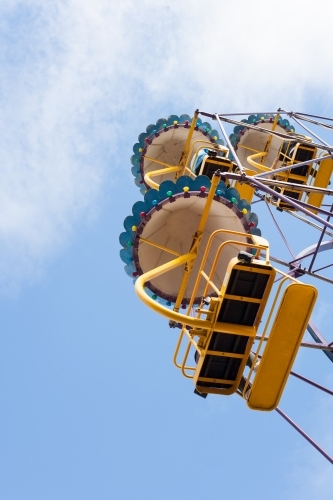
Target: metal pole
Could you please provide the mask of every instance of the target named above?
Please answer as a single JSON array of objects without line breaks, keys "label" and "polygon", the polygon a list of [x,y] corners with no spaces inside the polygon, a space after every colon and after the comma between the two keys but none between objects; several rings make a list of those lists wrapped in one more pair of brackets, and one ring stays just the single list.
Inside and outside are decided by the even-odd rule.
[{"label": "metal pole", "polygon": [[298,201],[299,204],[304,207],[309,207],[307,208],[312,209],[324,215],[328,215],[330,213],[325,210],[319,208],[304,202]]},{"label": "metal pole", "polygon": [[[313,322],[309,321],[309,323],[307,326],[307,330],[315,341],[320,344],[328,345],[328,344],[325,338],[321,335],[319,331],[316,327]],[[325,355],[333,362],[333,353],[329,351],[324,350]]]},{"label": "metal pole", "polygon": [[296,163],[292,165],[281,167],[277,169],[272,170],[268,172],[264,172],[254,176],[255,178],[259,178],[278,173],[284,171],[289,170],[300,167],[310,164],[314,163],[318,163],[330,157],[332,158],[333,154],[331,154],[324,157],[314,159],[305,161],[304,162]]},{"label": "metal pole", "polygon": [[[324,195],[333,195],[333,190],[326,189],[324,188],[320,188],[305,184],[298,184],[294,182],[281,181],[274,179],[266,179],[262,178],[260,181],[266,185],[273,185],[278,187],[291,188],[287,190],[295,190],[292,188],[297,188],[297,191],[312,192]],[[313,206],[303,202],[303,203],[311,208],[313,207],[316,211],[319,210],[318,207]],[[226,173],[225,176],[229,175],[229,178],[238,179],[235,177],[230,177],[230,173]],[[257,176],[250,176],[250,178],[257,178]],[[324,211],[323,213],[328,214],[328,211]],[[296,203],[300,203],[299,199]],[[235,176],[238,174],[232,174]]]},{"label": "metal pole", "polygon": [[309,118],[303,115],[298,115],[297,113],[293,116],[295,116],[303,121],[305,121],[315,125],[318,126],[322,127],[326,129],[331,130],[333,129],[333,126],[329,124]]},{"label": "metal pole", "polygon": [[[223,116],[215,115],[220,117],[224,121],[235,125],[239,125],[245,128],[259,131],[264,133],[273,135],[279,138],[289,141],[293,139],[292,135],[275,131],[263,128],[258,125],[254,125],[229,119]],[[311,142],[311,145],[317,148],[317,149],[321,149],[327,151],[331,153],[333,148],[331,146],[327,146]],[[298,136],[296,136],[297,140],[300,144],[309,145],[309,141],[305,139],[302,139]]]},{"label": "metal pole", "polygon": [[[333,119],[331,118],[323,117],[315,115],[303,113],[301,112],[285,112],[281,110],[281,114],[287,113],[289,115],[291,114],[296,115],[300,115],[315,118],[331,121],[333,121]],[[280,110],[277,111],[280,112]]]},{"label": "metal pole", "polygon": [[[330,344],[320,344],[308,342],[301,342],[300,346],[302,347],[315,349],[316,350],[320,350],[324,351],[331,352],[333,351],[333,342]],[[256,335],[254,340],[261,340],[261,339],[265,342],[269,340],[269,336],[266,336],[263,340],[261,335]],[[263,356],[259,355],[257,356],[260,358]],[[332,394],[333,396],[333,391]]]},{"label": "metal pole", "polygon": [[315,448],[332,464],[333,464],[333,458],[329,455],[309,436],[294,422],[281,410],[277,407],[275,411],[276,411],[293,427],[314,447]]},{"label": "metal pole", "polygon": [[324,145],[332,149],[333,149],[327,142],[322,139],[316,134],[309,129],[303,124],[292,114],[289,115],[303,128],[309,133],[322,143]]},{"label": "metal pole", "polygon": [[330,390],[318,384],[303,376],[298,374],[295,372],[291,371],[290,374],[299,379],[325,392],[328,394],[333,396],[333,391]]},{"label": "metal pole", "polygon": [[239,168],[241,172],[241,174],[245,176],[245,170],[241,163],[240,162],[236,153],[233,147],[225,130],[220,120],[218,115],[216,114],[215,116],[217,121],[218,121],[220,127],[223,135],[229,148],[230,149]]},{"label": "metal pole", "polygon": [[252,177],[250,179],[251,183],[258,187],[262,190],[284,201],[298,210],[302,212],[315,220],[321,224],[328,227],[333,230],[333,224],[330,223],[322,219],[308,210],[296,203],[296,202],[266,186],[256,179]]},{"label": "metal pole", "polygon": [[[308,269],[310,273],[311,271],[317,255],[318,254],[318,250],[320,246],[326,231],[326,226],[324,226],[316,247],[315,251],[310,263],[310,264]],[[328,215],[327,220],[328,221],[330,220],[332,212],[333,212],[333,203],[330,210],[331,214]]]},{"label": "metal pole", "polygon": [[[271,111],[273,112],[254,112],[234,113],[221,113],[218,115],[219,117],[228,116],[246,116],[254,114],[258,115],[259,114],[265,115],[263,114],[274,115],[278,113],[275,111]],[[210,117],[214,119],[216,114],[212,114],[207,112],[201,111],[200,110],[200,114],[204,116]],[[286,112],[282,112],[278,114],[289,114]]]}]

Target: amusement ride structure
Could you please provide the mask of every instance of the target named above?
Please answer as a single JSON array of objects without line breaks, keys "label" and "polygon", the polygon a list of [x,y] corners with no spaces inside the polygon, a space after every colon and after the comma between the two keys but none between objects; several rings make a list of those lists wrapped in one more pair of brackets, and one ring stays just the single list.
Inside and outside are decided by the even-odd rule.
[{"label": "amusement ride structure", "polygon": [[[316,133],[318,128],[333,129],[332,119],[280,110],[276,112],[255,113],[213,114],[197,110],[192,118],[188,115],[172,115],[146,128],[133,148],[132,173],[144,199],[134,204],[131,215],[124,220],[125,231],[120,235],[121,255],[127,275],[133,279],[137,295],[147,306],[168,319],[170,327],[179,329],[179,338],[175,348],[174,364],[186,378],[192,379],[197,395],[205,397],[209,394],[229,395],[236,393],[243,397],[249,409],[263,411],[275,410],[282,416],[333,464],[333,459],[278,407],[288,377],[292,375],[332,395],[332,391],[292,371],[293,362],[301,346],[321,350],[333,362],[333,344],[326,341],[310,319],[318,294],[313,278],[333,284],[333,280],[326,274],[332,263],[315,269],[320,254],[333,248],[333,206],[325,203],[331,194],[330,180],[333,169],[333,148]],[[317,231],[318,238],[288,261],[271,255],[265,227],[261,233],[255,207],[260,202],[266,206],[287,247],[291,248],[273,213],[273,208],[298,220],[301,230],[309,226]],[[315,342],[303,342],[303,336],[307,329]],[[226,122],[234,127],[231,136],[225,130]]]}]

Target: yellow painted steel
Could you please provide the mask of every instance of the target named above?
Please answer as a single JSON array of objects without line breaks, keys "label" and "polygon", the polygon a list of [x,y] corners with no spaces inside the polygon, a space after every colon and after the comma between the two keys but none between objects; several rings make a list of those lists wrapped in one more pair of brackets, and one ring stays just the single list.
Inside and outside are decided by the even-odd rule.
[{"label": "yellow painted steel", "polygon": [[[252,176],[257,174],[258,170],[264,172],[272,171],[272,176],[274,171],[272,167],[267,167],[262,164],[255,161],[256,158],[261,158],[262,163],[267,155],[267,151],[263,152],[259,152],[255,154],[251,155],[247,157],[247,162],[257,170],[252,170],[246,169],[245,171],[248,176]],[[237,182],[235,183],[235,187],[239,193],[241,198],[245,198],[247,201],[251,202],[254,196],[255,188],[248,184]],[[272,138],[272,135],[269,137]]]},{"label": "yellow painted steel", "polygon": [[187,325],[199,328],[208,329],[211,327],[211,322],[187,316],[185,319],[184,315],[168,309],[147,295],[144,289],[145,283],[160,275],[165,273],[179,266],[190,262],[196,258],[196,253],[187,253],[169,262],[147,272],[138,278],[135,283],[135,290],[138,296],[142,301],[144,303],[153,310],[172,321],[183,324],[185,320]]},{"label": "yellow painted steel", "polygon": [[249,394],[247,398],[247,404],[252,410],[270,411],[276,408],[279,402],[281,397],[301,342],[318,294],[317,290],[314,286],[300,283],[292,283],[286,288],[278,311],[275,319],[261,360],[252,385],[249,390]]},{"label": "yellow painted steel", "polygon": [[195,178],[195,175],[188,166],[189,161],[192,160],[191,155],[194,146],[201,142],[202,146],[197,151],[194,158],[196,158],[201,149],[207,148],[215,151],[224,152],[227,156],[229,152],[227,148],[219,145],[213,144],[211,142],[201,139],[191,142],[196,121],[193,119],[186,142],[185,147],[180,160],[179,166],[169,164],[160,160],[152,158],[146,155],[144,156],[145,160],[149,160],[154,163],[164,166],[165,168],[155,170],[145,173],[144,178],[145,183],[151,188],[159,190],[159,184],[152,180],[153,177],[166,175],[171,173],[175,173],[175,180],[181,175],[188,173]]},{"label": "yellow painted steel", "polygon": [[[230,262],[226,274],[226,278],[223,283],[221,289],[221,297],[215,302],[214,306],[215,311],[211,320],[215,322],[209,335],[201,341],[200,355],[193,378],[197,390],[202,393],[210,393],[228,395],[235,393],[237,390],[255,338],[249,334],[249,328],[253,332],[257,332],[274,280],[276,273],[274,268],[259,261],[255,261],[254,265],[245,265],[240,262],[238,258],[233,258]],[[229,329],[224,329],[222,333],[230,333],[234,335],[247,336],[249,337],[244,353],[240,354],[218,351],[214,351],[209,348],[211,338],[216,330],[215,326],[223,324],[216,321],[220,311],[224,300],[230,300],[250,302],[259,304],[259,308],[256,315],[256,319],[253,327],[246,327],[243,325],[225,323]],[[267,283],[265,291],[261,299],[255,299],[244,296],[229,295],[225,293],[233,270],[251,272],[270,275]],[[235,380],[226,380],[203,377],[200,374],[207,355],[211,355],[230,358],[239,358],[241,361]],[[217,383],[225,383],[230,387],[224,388],[217,388],[212,386]],[[213,385],[209,387],[203,387],[197,384],[201,382],[209,382]]]},{"label": "yellow painted steel", "polygon": [[196,124],[198,118],[199,112],[199,110],[195,110],[194,116],[192,120],[191,125],[187,139],[184,147],[184,151],[182,153],[180,158],[179,165],[180,169],[182,170],[186,164],[188,155],[190,149],[191,141]]},{"label": "yellow painted steel", "polygon": [[[198,329],[198,332],[211,330],[213,326],[215,331],[228,333],[232,333],[236,332],[236,334],[255,337],[256,333],[254,328],[250,327],[236,325],[220,322],[213,323],[212,321],[186,315],[180,313],[169,309],[160,304],[147,295],[144,289],[145,283],[160,275],[165,273],[177,267],[192,261],[196,258],[196,254],[190,253],[181,256],[146,273],[137,278],[135,285],[135,290],[139,298],[151,309],[172,321]],[[197,334],[196,330],[194,333]]]},{"label": "yellow painted steel", "polygon": [[[265,263],[262,261],[255,261],[255,265],[260,267],[253,268],[254,272],[269,274],[270,278],[267,284],[265,293],[261,300],[255,299],[249,299],[239,296],[230,296],[225,294],[227,287],[228,279],[233,269],[251,271],[251,266],[245,266],[241,264],[237,258],[232,259],[229,264],[221,290],[217,290],[218,294],[218,298],[212,298],[210,304],[209,309],[196,309],[199,319],[202,314],[206,315],[206,321],[210,321],[211,325],[210,329],[200,329],[194,328],[189,332],[183,326],[176,348],[174,355],[174,363],[182,372],[185,377],[190,378],[194,377],[195,383],[203,381],[199,374],[206,355],[212,353],[208,348],[213,332],[221,332],[227,334],[249,337],[245,353],[242,355],[236,355],[228,356],[228,353],[216,352],[216,356],[239,357],[242,361],[239,368],[236,380],[228,380],[229,388],[219,389],[211,387],[207,388],[197,387],[198,392],[222,394],[226,395],[231,394],[237,390],[238,386],[259,326],[261,317],[264,311],[275,276],[275,270],[269,264],[269,246],[267,241],[263,238],[250,235],[256,244],[244,243],[245,247],[257,248],[266,251],[267,255]],[[255,324],[255,326],[248,326],[219,322],[217,319],[224,297],[225,299],[244,300],[250,302],[260,303]],[[221,244],[215,258],[208,277],[203,271],[210,247],[215,236],[223,232],[234,234],[243,234],[227,230],[217,230],[211,236],[207,245],[189,305],[188,314],[190,312],[201,277],[206,280],[207,286],[212,284],[211,278],[214,274],[216,266],[222,250],[227,244],[244,244],[233,239]],[[193,345],[200,355],[197,367],[186,365],[191,345]],[[184,334],[189,338],[188,342],[182,362],[178,363],[177,359]],[[193,340],[195,336],[199,337],[198,343]],[[186,373],[188,371],[195,371],[194,375]],[[203,296],[207,294],[208,288],[205,289]],[[209,379],[214,385],[216,381]],[[217,289],[214,285],[213,289]],[[187,319],[184,320],[188,323]]]},{"label": "yellow painted steel", "polygon": [[[243,355],[240,356],[241,362],[235,380],[230,380],[214,378],[210,378],[199,376],[207,355],[218,355],[222,357],[229,357],[228,353],[217,352],[206,349],[201,350],[201,353],[192,379],[199,393],[210,394],[231,395],[237,391],[243,372],[253,344],[256,337],[250,337],[247,343],[246,349]],[[228,384],[231,387],[224,388],[202,387],[197,384],[201,382],[210,382],[211,384],[222,383]],[[212,331],[206,343],[208,347],[212,334],[215,332]],[[233,330],[230,334],[236,334]]]},{"label": "yellow painted steel", "polygon": [[[198,175],[206,175],[208,174],[203,174],[206,162],[210,164],[215,164],[221,172],[223,178],[223,173],[228,172],[234,172],[237,166],[233,163],[232,163],[230,159],[222,157],[217,157],[218,159],[214,157],[208,157],[208,154],[203,160],[201,166],[200,165],[200,170]],[[226,181],[226,185],[230,185],[230,181]],[[220,169],[224,168],[224,170]]]},{"label": "yellow painted steel", "polygon": [[[198,226],[197,230],[193,238],[192,244],[189,252],[171,261],[140,276],[135,283],[135,290],[141,300],[158,313],[167,317],[172,321],[184,323],[184,315],[178,313],[184,294],[189,277],[193,267],[194,261],[197,256],[198,249],[214,197],[217,186],[220,180],[219,175],[213,175],[211,186],[206,201]],[[183,277],[175,304],[174,311],[170,311],[149,297],[144,290],[144,284],[154,278],[181,265],[184,265],[184,272]],[[188,317],[185,324],[202,328],[211,328],[210,322]]]},{"label": "yellow painted steel", "polygon": [[[212,144],[211,142],[202,140],[203,139],[198,139],[192,142],[187,157],[183,172],[184,176],[187,172],[196,177],[194,173],[191,168],[192,168],[201,150],[205,149],[209,149],[214,151],[221,152],[225,154],[224,158],[228,160],[229,149],[223,146],[216,144]],[[198,143],[202,144],[192,156],[192,152],[194,148]],[[190,169],[189,163],[192,164]]]},{"label": "yellow painted steel", "polygon": [[[237,390],[265,308],[275,276],[276,270],[269,265],[269,244],[265,239],[253,235],[225,230],[217,230],[210,236],[204,253],[187,312],[183,314],[178,312],[189,275],[191,273],[203,232],[205,227],[219,177],[213,175],[213,180],[200,221],[192,242],[191,250],[186,255],[181,255],[167,263],[146,273],[138,278],[135,285],[136,292],[143,302],[158,313],[172,321],[181,325],[181,331],[174,355],[174,363],[181,371],[185,377],[193,379],[200,393],[231,394]],[[293,284],[288,287],[279,310],[274,321],[273,327],[252,386],[248,379],[248,406],[253,409],[259,409],[268,411],[277,405],[282,393],[309,317],[317,295],[316,289],[293,280]],[[224,248],[231,243],[257,250],[257,255],[262,251],[267,252],[265,261],[253,259],[253,272],[270,274],[262,300],[226,294],[229,278],[233,269],[250,271],[251,265],[244,265],[236,257],[230,261],[223,284],[218,288],[212,281],[218,261]],[[183,278],[175,306],[173,311],[160,304],[147,295],[144,289],[145,283],[179,266],[185,266]],[[217,320],[224,299],[260,303],[255,323],[252,327],[221,322]],[[200,376],[200,371],[207,355],[221,357],[236,358],[241,360],[235,380],[215,379]],[[214,351],[210,345],[210,341],[214,332],[249,337],[244,354]],[[204,272],[205,264],[214,238],[222,232],[229,233],[232,239],[235,234],[251,238],[253,243],[239,241],[231,239],[220,244],[210,270]],[[202,296],[207,296],[213,289],[218,297],[212,297],[208,308],[200,307],[196,309],[196,316],[191,315],[197,289],[202,278],[207,282]],[[198,353],[198,364],[194,366],[187,362],[192,346]],[[181,362],[176,361],[185,338],[186,340],[184,355]],[[214,384],[226,384],[225,388],[213,387]],[[209,382],[213,386],[203,387],[200,383]],[[287,279],[292,279],[287,275],[281,273]],[[262,339],[265,337],[265,329]],[[144,242],[150,244],[149,240]]]},{"label": "yellow painted steel", "polygon": [[[273,134],[270,134],[266,143],[264,152],[268,152],[273,136]],[[278,123],[278,122],[280,115],[278,114],[276,114],[271,130],[273,131],[275,130]],[[261,159],[261,163],[263,163],[264,159],[264,155]]]},{"label": "yellow painted steel", "polygon": [[[323,188],[327,188],[333,171],[333,158],[329,158],[323,159],[320,163],[317,171],[316,172],[314,181],[313,186]],[[315,206],[319,208],[321,205],[325,194],[317,193],[310,193],[308,200],[308,203]],[[309,209],[312,212],[316,214],[319,212]]]},{"label": "yellow painted steel", "polygon": [[[174,364],[183,371],[184,376],[188,376],[184,370],[194,370],[195,368],[190,366],[186,366],[186,360],[191,344],[201,353],[201,348],[199,344],[195,342],[193,337],[207,338],[213,329],[218,332],[229,333],[239,335],[244,335],[254,339],[256,334],[256,329],[252,327],[246,326],[229,324],[216,321],[216,310],[219,304],[219,300],[213,297],[211,301],[211,311],[203,310],[195,317],[191,316],[192,307],[197,288],[196,285],[193,290],[188,309],[186,314],[182,314],[176,311],[170,310],[148,296],[144,289],[145,283],[162,274],[166,273],[179,266],[189,265],[196,259],[197,255],[192,248],[191,252],[180,256],[140,276],[135,283],[135,290],[140,299],[149,307],[156,312],[174,322],[179,323],[183,326],[174,355]],[[268,243],[264,238],[254,235],[233,231],[220,229],[214,232],[210,237],[203,257],[202,270],[208,255],[210,247],[215,236],[222,232],[234,235],[241,235],[253,240],[253,244],[230,240],[226,243],[232,244],[236,243],[245,247],[256,248],[257,250],[266,252],[266,264],[269,264],[269,247]],[[188,337],[188,343],[182,364],[177,363],[177,358],[184,336]],[[206,315],[206,319],[201,318],[202,314]],[[213,262],[213,270],[217,266]],[[198,229],[202,228],[203,220]],[[199,276],[196,283],[198,287],[198,282]]]},{"label": "yellow painted steel", "polygon": [[256,174],[258,170],[261,172],[267,172],[272,171],[271,167],[267,167],[261,164],[256,162],[255,159],[260,158],[264,158],[266,157],[268,153],[266,152],[260,152],[256,153],[247,157],[247,162],[256,169]]},{"label": "yellow painted steel", "polygon": [[[245,199],[250,203],[251,203],[255,192],[255,188],[250,185],[245,183],[241,183],[237,181],[236,180],[235,187],[239,193],[241,199]],[[245,172],[247,176],[255,175],[255,172],[245,169]]]},{"label": "yellow painted steel", "polygon": [[[249,248],[257,249],[257,251],[264,251],[266,256],[265,263],[269,266],[269,243],[263,238],[258,236],[225,229],[220,229],[213,232],[209,238],[206,247],[198,273],[196,281],[193,288],[192,296],[190,301],[188,310],[190,310],[194,303],[194,299],[196,296],[200,281],[203,277],[206,281],[206,286],[203,293],[203,297],[208,295],[209,286],[211,286],[212,278],[214,275],[220,254],[226,246],[235,244]],[[245,243],[235,240],[230,240],[226,241],[220,245],[217,252],[208,277],[203,270],[207,260],[211,246],[215,237],[221,233],[228,234],[232,237],[233,236],[240,235],[248,237],[252,239],[253,243]],[[212,287],[219,297],[222,295],[221,291],[216,286]]]},{"label": "yellow painted steel", "polygon": [[[311,181],[311,177],[313,169],[311,164],[308,164],[303,175],[296,174],[294,169],[287,170],[283,172],[278,172],[275,179],[274,177],[275,186],[279,186],[279,181],[285,181],[300,185],[298,187],[285,185],[285,187],[280,184],[278,191],[280,193],[290,195],[291,190],[294,194],[292,196],[295,201],[303,199],[305,201],[306,198],[303,193],[305,191],[305,187],[310,185]],[[309,138],[305,138],[309,140],[309,145],[302,143],[293,143],[289,141],[287,147],[284,148],[286,141],[281,146],[278,157],[280,160],[283,156],[283,164],[293,166],[303,162],[295,159],[300,150],[312,152],[312,157],[315,158],[318,149],[311,147],[312,140]],[[295,210],[295,208],[287,202],[277,199],[276,201],[271,197],[269,197],[269,201],[273,204],[284,210]],[[289,156],[289,150],[292,146],[293,148],[291,156]],[[297,140],[298,135],[292,137]]]},{"label": "yellow painted steel", "polygon": [[[197,254],[198,250],[203,234],[204,229],[206,225],[212,203],[213,202],[216,189],[220,181],[220,177],[217,175],[213,175],[211,185],[201,217],[199,223],[198,228],[193,238],[192,244],[190,250],[191,253]],[[174,308],[175,311],[179,311],[184,295],[188,281],[194,265],[194,259],[185,264],[183,277],[175,303]]]},{"label": "yellow painted steel", "polygon": [[173,255],[179,256],[181,255],[180,253],[156,243],[146,239],[142,237],[140,237],[140,243],[145,243],[160,249]]},{"label": "yellow painted steel", "polygon": [[[144,180],[151,188],[159,190],[159,184],[154,181],[150,178],[159,175],[163,175],[174,172],[177,172],[181,169],[177,166],[167,166],[166,168],[162,169],[155,170],[147,173],[144,176]],[[162,163],[160,164],[169,165],[167,164],[159,161],[156,163]]]}]

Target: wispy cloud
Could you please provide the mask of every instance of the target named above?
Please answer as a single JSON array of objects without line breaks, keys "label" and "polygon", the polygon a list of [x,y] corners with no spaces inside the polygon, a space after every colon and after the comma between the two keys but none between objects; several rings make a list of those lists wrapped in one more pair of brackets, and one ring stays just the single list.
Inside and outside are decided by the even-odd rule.
[{"label": "wispy cloud", "polygon": [[[48,259],[56,254],[67,241],[76,222],[94,213],[103,182],[110,174],[111,157],[115,159],[118,141],[124,132],[133,139],[146,125],[145,120],[159,118],[162,112],[190,112],[196,107],[225,111],[232,109],[286,106],[301,106],[315,87],[318,95],[331,95],[330,46],[322,44],[322,33],[327,29],[333,8],[323,4],[329,11],[325,16],[319,10],[309,9],[313,2],[281,2],[273,16],[263,0],[250,4],[243,0],[237,2],[193,1],[189,2],[144,0],[140,2],[129,0],[115,3],[108,0],[59,0],[54,2],[9,0],[1,3],[0,62],[1,66],[0,89],[1,116],[0,127],[0,261],[1,289],[16,289],[23,282],[34,278]],[[314,63],[319,54],[328,63],[320,67],[320,79],[314,73]],[[296,32],[290,26],[305,27],[310,21],[312,30]],[[130,155],[131,143],[126,154],[122,153],[121,162]]]}]

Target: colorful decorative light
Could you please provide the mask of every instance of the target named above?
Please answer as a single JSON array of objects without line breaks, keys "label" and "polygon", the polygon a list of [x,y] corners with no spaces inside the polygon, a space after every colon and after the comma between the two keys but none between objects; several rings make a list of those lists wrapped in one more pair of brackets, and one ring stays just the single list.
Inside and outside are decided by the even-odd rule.
[{"label": "colorful decorative light", "polygon": [[141,212],[140,215],[141,218],[143,218],[147,215],[146,214],[145,212]]},{"label": "colorful decorative light", "polygon": [[166,194],[168,197],[171,197],[173,193],[171,192],[173,191],[167,191]]},{"label": "colorful decorative light", "polygon": [[234,204],[238,203],[237,202],[237,199],[233,197],[232,197],[230,201]]},{"label": "colorful decorative light", "polygon": [[133,225],[135,226],[132,226],[132,231],[135,232],[137,231],[137,226]]},{"label": "colorful decorative light", "polygon": [[189,190],[189,187],[188,186],[184,186],[186,187],[183,187],[183,190],[186,194]]},{"label": "colorful decorative light", "polygon": [[205,186],[201,186],[200,189],[200,190],[202,193],[206,191],[206,187]]}]

